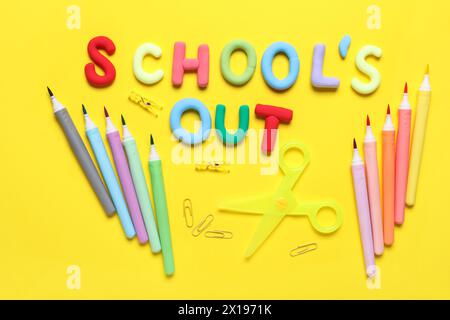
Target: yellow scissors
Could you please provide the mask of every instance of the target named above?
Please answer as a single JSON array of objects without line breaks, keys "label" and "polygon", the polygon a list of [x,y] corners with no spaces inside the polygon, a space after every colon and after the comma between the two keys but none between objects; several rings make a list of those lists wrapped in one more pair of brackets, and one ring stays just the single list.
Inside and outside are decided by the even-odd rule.
[{"label": "yellow scissors", "polygon": [[[261,245],[278,225],[286,215],[290,215],[297,216],[306,215],[314,228],[319,232],[325,234],[333,233],[341,227],[343,220],[342,210],[338,204],[334,201],[303,202],[299,203],[296,199],[292,190],[305,169],[310,162],[310,155],[309,151],[303,144],[296,142],[290,142],[280,150],[279,165],[284,174],[284,178],[275,193],[251,198],[234,200],[223,203],[219,205],[219,209],[225,211],[238,212],[250,214],[259,214],[263,215],[262,219],[256,232],[253,237],[245,254],[246,258],[252,256]],[[322,226],[318,220],[318,214],[323,208],[328,208],[334,211],[336,216],[335,224],[331,226]],[[298,149],[303,155],[304,160],[300,165],[293,167],[288,166],[285,160],[286,154],[290,149]]]}]

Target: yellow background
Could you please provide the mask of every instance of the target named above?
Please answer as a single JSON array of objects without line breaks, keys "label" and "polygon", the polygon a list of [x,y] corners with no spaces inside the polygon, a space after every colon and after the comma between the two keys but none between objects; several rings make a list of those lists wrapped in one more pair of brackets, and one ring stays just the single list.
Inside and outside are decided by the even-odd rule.
[{"label": "yellow background", "polygon": [[[448,146],[450,110],[448,100],[450,4],[443,0],[375,1],[381,9],[381,30],[369,30],[367,9],[373,1],[129,1],[77,1],[7,1],[0,4],[2,36],[0,90],[2,110],[0,213],[0,298],[249,298],[290,299],[313,298],[450,298],[450,249],[448,190],[450,154]],[[336,199],[344,209],[344,225],[336,234],[325,236],[318,235],[304,218],[287,217],[251,260],[245,261],[243,253],[259,221],[260,217],[221,213],[217,211],[218,201],[274,190],[282,175],[262,176],[258,165],[233,165],[229,175],[195,172],[193,165],[176,166],[170,160],[173,142],[168,121],[170,111],[175,102],[186,97],[200,98],[214,115],[215,104],[227,104],[227,126],[236,126],[239,104],[249,104],[251,109],[250,128],[262,129],[264,124],[253,116],[255,103],[264,103],[294,108],[294,119],[290,125],[283,125],[280,132],[281,143],[294,139],[305,143],[312,152],[312,162],[293,191],[301,200]],[[163,160],[177,273],[171,279],[163,275],[161,255],[151,255],[149,247],[125,239],[117,217],[107,218],[83,175],[53,115],[46,89],[48,84],[61,102],[66,105],[85,139],[80,103],[85,103],[94,121],[104,130],[102,107],[106,104],[117,126],[120,113],[124,113],[139,146],[142,159],[146,168],[149,132],[154,134]],[[396,229],[396,243],[376,262],[381,270],[381,289],[369,290],[366,285],[350,170],[352,137],[362,143],[366,113],[370,115],[379,138],[388,102],[396,112],[405,80],[410,83],[412,104],[427,62],[432,66],[433,99],[416,207],[407,210],[405,226]],[[287,92],[277,93],[267,88],[260,71],[260,60],[265,49],[274,41],[287,41],[296,48],[301,60],[301,71],[296,85]],[[226,43],[237,38],[246,39],[256,48],[259,65],[250,83],[238,88],[225,83],[219,71],[220,52]],[[186,75],[181,89],[173,89],[170,79],[174,41],[187,41],[187,56],[195,57],[198,44],[207,43],[210,48],[210,79],[207,91],[197,89],[195,75]],[[86,51],[88,41],[96,35],[107,35],[118,48],[111,59],[117,70],[116,83],[105,89],[95,89],[86,82],[83,69],[89,61]],[[349,86],[354,76],[363,77],[353,65],[356,52],[365,44],[376,44],[383,49],[383,59],[370,61],[379,69],[383,78],[380,90],[368,97],[359,96]],[[153,86],[144,86],[133,77],[132,64],[134,50],[145,41],[160,45],[164,54],[158,62],[148,58],[144,65],[149,70],[161,67],[166,71],[163,81]],[[226,241],[192,237],[182,218],[182,200],[192,198],[196,220],[209,213],[216,215],[212,229],[232,230],[235,238]],[[320,41],[327,45],[325,73],[342,79],[338,92],[317,92],[310,87],[310,75],[313,46]],[[165,108],[158,120],[126,100],[131,89],[138,89],[146,95],[162,102]],[[67,269],[71,264],[81,267],[81,290],[70,290],[66,287]],[[77,4],[81,10],[81,30],[68,30],[67,25],[67,6]],[[288,253],[295,245],[317,241],[319,250],[293,260]],[[338,43],[347,32],[353,40],[347,59],[342,61],[337,52]],[[276,73],[282,77],[287,71],[285,58],[275,60]],[[233,61],[234,70],[242,70],[245,62],[243,55],[237,54]],[[187,125],[195,116],[183,120]]]}]

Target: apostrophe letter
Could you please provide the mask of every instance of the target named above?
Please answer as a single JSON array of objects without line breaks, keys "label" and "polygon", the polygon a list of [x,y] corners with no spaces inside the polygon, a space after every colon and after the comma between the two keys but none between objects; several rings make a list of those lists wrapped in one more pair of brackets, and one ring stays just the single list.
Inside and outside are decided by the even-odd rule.
[{"label": "apostrophe letter", "polygon": [[[114,66],[105,56],[101,54],[99,50],[103,50],[110,56],[115,53],[116,48],[112,40],[104,36],[99,36],[92,39],[89,43],[87,48],[88,50],[88,54],[91,59],[93,63],[86,64],[85,69],[85,73],[87,80],[92,86],[97,87],[106,87],[110,85],[114,82],[116,75],[116,71]],[[95,69],[95,64],[104,71],[104,75],[98,75]]]},{"label": "apostrophe letter", "polygon": [[275,145],[278,127],[281,122],[286,124],[290,123],[293,117],[293,111],[289,109],[267,105],[256,104],[255,113],[258,118],[265,118],[265,128],[262,145],[262,152],[267,155],[270,155]]},{"label": "apostrophe letter", "polygon": [[200,88],[206,88],[208,84],[209,78],[209,47],[205,44],[199,46],[198,51],[198,59],[185,59],[186,45],[184,42],[176,42],[174,46],[174,51],[172,73],[172,82],[174,86],[178,87],[182,85],[185,72],[197,72],[197,83]]}]

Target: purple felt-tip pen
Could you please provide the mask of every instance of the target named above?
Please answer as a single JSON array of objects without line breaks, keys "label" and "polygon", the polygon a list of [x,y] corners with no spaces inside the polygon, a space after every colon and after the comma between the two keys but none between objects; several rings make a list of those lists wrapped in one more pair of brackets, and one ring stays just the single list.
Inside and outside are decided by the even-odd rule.
[{"label": "purple felt-tip pen", "polygon": [[110,146],[116,168],[128,206],[131,218],[136,231],[137,237],[140,243],[144,244],[148,241],[148,237],[136,194],[127,160],[124,152],[119,132],[113,124],[105,107],[104,109],[106,121],[106,136]]}]

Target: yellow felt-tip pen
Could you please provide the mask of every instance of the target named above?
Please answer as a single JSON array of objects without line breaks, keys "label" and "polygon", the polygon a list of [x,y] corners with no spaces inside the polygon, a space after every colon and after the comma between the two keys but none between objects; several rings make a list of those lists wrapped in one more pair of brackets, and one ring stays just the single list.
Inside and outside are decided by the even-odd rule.
[{"label": "yellow felt-tip pen", "polygon": [[429,65],[427,69],[417,97],[417,107],[411,152],[410,158],[410,162],[406,201],[407,206],[414,206],[416,198],[417,189],[420,170],[423,151],[428,116],[431,100],[431,91],[429,71]]}]

